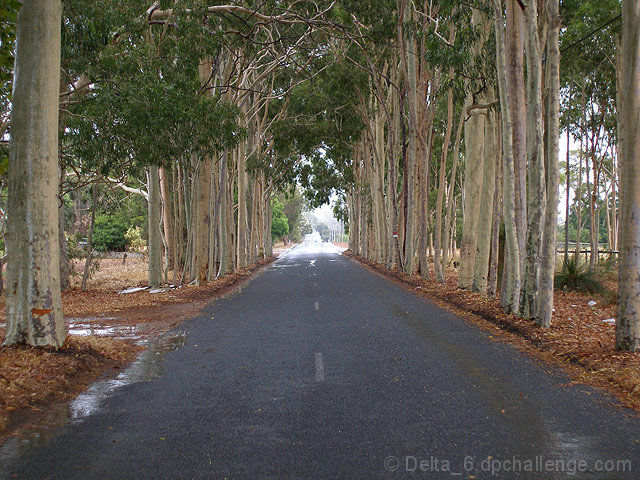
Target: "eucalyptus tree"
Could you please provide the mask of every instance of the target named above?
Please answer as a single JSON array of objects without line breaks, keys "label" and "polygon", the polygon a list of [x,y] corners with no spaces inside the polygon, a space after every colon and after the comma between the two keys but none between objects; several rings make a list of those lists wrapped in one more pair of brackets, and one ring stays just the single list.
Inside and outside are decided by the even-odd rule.
[{"label": "eucalyptus tree", "polygon": [[[172,205],[167,178],[180,165],[183,175],[198,167],[197,160],[236,143],[239,131],[235,122],[236,109],[221,100],[220,95],[212,96],[199,77],[200,59],[219,52],[220,44],[199,21],[185,14],[181,19],[179,32],[166,25],[149,25],[146,19],[135,21],[118,36],[118,40],[106,45],[98,58],[87,70],[93,87],[81,103],[69,107],[71,114],[68,133],[69,149],[82,167],[100,171],[104,177],[145,177],[144,171],[148,166],[150,229],[150,284],[160,284],[162,249],[173,239],[160,237],[161,209],[167,212]],[[167,188],[161,189],[158,167],[163,166],[163,180]],[[190,192],[183,188],[183,196],[173,203],[182,203]],[[165,225],[171,219],[166,216],[164,231],[172,231]],[[134,11],[129,15],[139,15]]]},{"label": "eucalyptus tree", "polygon": [[58,104],[60,61],[60,42],[61,2],[53,0],[31,0],[23,4],[17,17],[16,50],[12,104],[11,146],[8,177],[9,181],[7,235],[11,258],[8,264],[7,281],[7,323],[5,344],[23,343],[61,347],[66,335],[62,311],[59,279],[58,208],[57,200]]},{"label": "eucalyptus tree", "polygon": [[637,351],[640,347],[640,282],[639,278],[640,266],[640,146],[640,55],[640,3],[636,1],[623,0],[622,55],[622,105],[622,153],[620,165],[621,193],[621,212],[619,290],[618,317],[616,323],[616,347],[621,350]]}]

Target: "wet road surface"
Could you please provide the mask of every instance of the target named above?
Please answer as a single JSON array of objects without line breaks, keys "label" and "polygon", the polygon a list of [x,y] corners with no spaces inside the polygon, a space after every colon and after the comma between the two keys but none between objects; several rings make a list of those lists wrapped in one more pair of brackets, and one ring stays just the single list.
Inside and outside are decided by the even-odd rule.
[{"label": "wet road surface", "polygon": [[202,313],[150,348],[118,379],[98,383],[65,410],[51,413],[62,425],[7,443],[0,452],[0,478],[37,479],[189,479],[261,479],[548,478],[640,479],[640,420],[613,406],[613,399],[582,385],[569,385],[569,379],[527,358],[508,345],[491,341],[485,332],[376,275],[325,245],[292,249],[240,291],[211,303]]}]

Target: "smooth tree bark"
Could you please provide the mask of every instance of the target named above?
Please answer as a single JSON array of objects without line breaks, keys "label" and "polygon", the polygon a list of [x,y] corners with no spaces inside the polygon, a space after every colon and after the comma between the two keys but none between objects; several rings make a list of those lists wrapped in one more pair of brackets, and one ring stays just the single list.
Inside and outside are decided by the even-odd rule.
[{"label": "smooth tree bark", "polygon": [[[483,294],[487,293],[490,251],[493,220],[493,210],[496,174],[495,168],[496,164],[496,124],[494,112],[487,112],[484,124],[484,143],[482,175],[482,188],[480,194],[480,204],[477,225],[477,237],[473,279],[471,289]],[[488,97],[489,102],[494,101],[491,93]]]},{"label": "smooth tree bark", "polygon": [[485,136],[485,111],[476,111],[471,113],[470,117],[465,124],[465,166],[463,230],[461,243],[460,256],[459,286],[464,289],[472,288],[477,250],[478,232],[478,224],[482,194]]},{"label": "smooth tree bark", "polygon": [[454,144],[453,160],[447,194],[446,211],[444,225],[444,233],[442,259],[442,269],[443,277],[445,277],[449,261],[449,250],[452,257],[455,252],[451,245],[455,240],[455,188],[458,162],[459,162],[461,140],[465,122],[465,110],[464,105],[460,115]]},{"label": "smooth tree bark", "polygon": [[160,189],[162,201],[163,224],[164,234],[164,238],[167,245],[167,256],[168,268],[175,272],[178,264],[177,257],[176,238],[175,233],[173,204],[170,197],[172,197],[169,186],[169,175],[166,168],[161,167],[159,171],[160,183]]},{"label": "smooth tree bark", "polygon": [[506,0],[506,20],[504,28],[505,60],[504,67],[507,79],[507,93],[509,101],[512,137],[512,145],[515,181],[514,188],[514,208],[518,238],[520,264],[521,268],[524,264],[527,227],[527,156],[526,97],[524,68],[524,29],[523,12],[517,0]]},{"label": "smooth tree bark", "polygon": [[9,187],[7,205],[7,237],[9,257],[6,288],[7,320],[5,345],[24,343],[31,345],[60,347],[64,343],[66,334],[61,305],[59,258],[58,201],[58,118],[61,44],[61,0],[31,0],[24,2],[17,17],[16,50],[12,103],[13,107],[8,178]]},{"label": "smooth tree bark", "polygon": [[[566,140],[567,144],[566,149],[566,192],[565,215],[564,233],[565,237],[564,245],[563,272],[566,270],[569,258],[569,226],[570,204],[570,181],[571,177],[570,166],[570,133],[569,126],[567,126],[566,135]],[[573,84],[572,81],[569,86],[568,104],[569,115],[571,111],[572,88]]]},{"label": "smooth tree bark", "polygon": [[559,42],[560,20],[558,0],[548,0],[547,5],[547,11],[549,22],[547,45],[546,67],[547,71],[546,80],[547,93],[546,116],[546,147],[545,162],[546,184],[546,203],[545,210],[539,285],[535,316],[536,324],[547,329],[551,326],[553,307],[554,277],[556,265],[556,244],[559,196],[559,174],[558,170],[559,152],[559,109],[560,61]]},{"label": "smooth tree bark", "polygon": [[495,296],[498,290],[498,281],[501,252],[500,231],[500,227],[502,223],[503,173],[502,160],[502,128],[500,111],[498,109],[496,123],[496,168],[495,187],[493,203],[493,221],[491,237],[491,248],[489,268],[489,274],[487,284],[487,294],[491,296]]},{"label": "smooth tree bark", "polygon": [[621,112],[624,136],[621,142],[623,146],[620,162],[620,213],[619,258],[618,317],[616,323],[616,349],[636,351],[640,348],[640,2],[633,0],[623,0],[622,13],[622,95],[624,99]]},{"label": "smooth tree bark", "polygon": [[412,18],[412,2],[408,0],[401,0],[402,15],[399,20],[399,39],[401,39],[401,55],[403,70],[405,76],[406,100],[408,107],[408,129],[405,184],[407,189],[405,226],[404,273],[413,275],[416,265],[417,218],[416,211],[418,197],[417,182],[418,143],[417,116],[416,108],[418,103],[417,69],[416,62],[417,48],[415,36],[402,26],[402,22],[410,22]]},{"label": "smooth tree bark", "polygon": [[583,169],[583,161],[585,148],[584,144],[586,123],[586,101],[585,82],[583,81],[581,86],[582,104],[582,120],[580,140],[579,162],[578,171],[578,182],[575,200],[576,215],[577,223],[577,233],[575,253],[575,260],[577,264],[580,260],[581,240],[582,218],[582,191]]},{"label": "smooth tree bark", "polygon": [[[436,203],[435,237],[434,242],[434,270],[436,281],[443,283],[445,279],[443,270],[442,259],[442,215],[443,203],[446,185],[446,164],[450,140],[452,135],[454,107],[453,100],[453,89],[449,87],[447,101],[447,118],[445,134],[443,142],[442,153],[439,172],[439,179]],[[453,69],[450,69],[450,76],[453,76]]]},{"label": "smooth tree bark", "polygon": [[502,7],[500,0],[493,0],[494,23],[496,34],[497,77],[498,81],[502,127],[503,191],[503,215],[505,230],[505,256],[502,279],[503,284],[501,300],[501,304],[507,313],[513,313],[519,311],[519,300],[521,276],[520,271],[520,253],[516,214],[515,210],[516,180],[512,140],[513,142],[510,101],[508,94],[510,78],[505,74],[505,49]]},{"label": "smooth tree bark", "polygon": [[162,285],[162,280],[163,244],[162,240],[161,219],[161,199],[160,190],[159,167],[154,164],[148,168],[148,252],[149,256],[148,275],[149,286],[153,288]]},{"label": "smooth tree bark", "polygon": [[198,286],[207,283],[207,278],[209,266],[210,224],[211,219],[210,212],[210,191],[212,160],[207,156],[199,159],[197,155],[193,155],[195,167],[194,172],[194,185],[192,217],[193,221],[192,227],[193,241],[193,263],[194,267],[191,276]]}]

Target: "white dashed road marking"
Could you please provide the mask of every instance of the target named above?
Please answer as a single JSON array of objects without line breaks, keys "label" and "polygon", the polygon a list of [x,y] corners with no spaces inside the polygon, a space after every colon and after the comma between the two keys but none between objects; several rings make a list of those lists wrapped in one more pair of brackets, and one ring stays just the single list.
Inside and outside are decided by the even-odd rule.
[{"label": "white dashed road marking", "polygon": [[318,382],[324,382],[325,378],[323,359],[323,354],[319,352],[315,354],[315,381]]}]

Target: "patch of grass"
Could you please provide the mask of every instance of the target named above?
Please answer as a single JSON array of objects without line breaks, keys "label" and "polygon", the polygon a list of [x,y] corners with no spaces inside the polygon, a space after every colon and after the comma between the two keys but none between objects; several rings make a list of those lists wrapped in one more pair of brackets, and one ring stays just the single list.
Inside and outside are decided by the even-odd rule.
[{"label": "patch of grass", "polygon": [[570,291],[577,291],[587,293],[603,293],[605,290],[603,285],[596,277],[595,273],[589,269],[588,265],[577,260],[574,256],[567,261],[566,268],[556,273],[554,281],[554,285],[555,289]]}]

